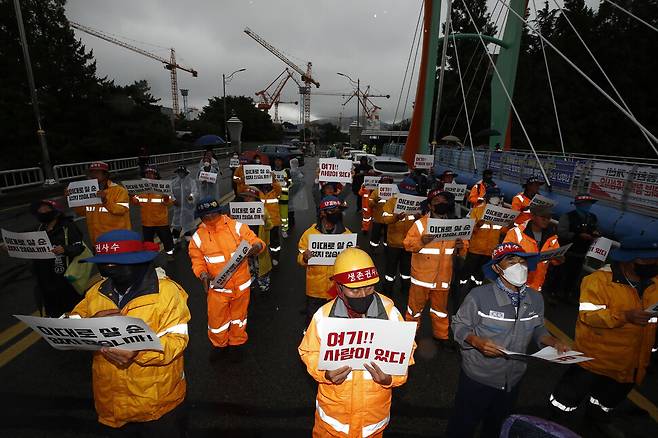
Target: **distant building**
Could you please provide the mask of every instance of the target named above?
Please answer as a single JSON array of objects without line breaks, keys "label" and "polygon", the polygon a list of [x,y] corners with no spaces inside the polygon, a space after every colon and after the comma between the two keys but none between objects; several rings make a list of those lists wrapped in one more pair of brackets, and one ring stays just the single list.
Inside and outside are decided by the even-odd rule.
[{"label": "distant building", "polygon": [[186,119],[191,121],[194,120],[198,119],[201,113],[201,112],[198,108],[194,107],[188,107],[188,112],[186,116]]}]

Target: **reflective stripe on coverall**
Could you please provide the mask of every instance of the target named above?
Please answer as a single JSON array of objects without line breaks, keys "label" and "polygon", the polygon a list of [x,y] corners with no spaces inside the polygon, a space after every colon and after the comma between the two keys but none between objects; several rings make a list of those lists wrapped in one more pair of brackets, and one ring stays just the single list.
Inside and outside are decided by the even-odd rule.
[{"label": "reflective stripe on coverall", "polygon": [[140,206],[140,210],[142,226],[152,227],[163,226],[168,226],[169,222],[168,207],[173,204],[173,200],[169,196],[166,201],[161,193],[147,193],[145,194],[136,195],[131,198],[134,203]]},{"label": "reflective stripe on coverall", "polygon": [[514,196],[512,200],[511,209],[521,212],[515,221],[515,224],[523,224],[527,222],[531,217],[529,206],[532,200],[526,196],[524,192],[521,192]]},{"label": "reflective stripe on coverall", "polygon": [[372,219],[369,198],[372,191],[362,186],[359,191],[359,194],[361,198],[362,215],[362,219],[361,226],[362,231],[369,231],[371,224]]},{"label": "reflective stripe on coverall", "polygon": [[73,208],[77,215],[86,218],[89,236],[92,245],[96,243],[96,239],[101,235],[109,231],[120,229],[131,230],[131,225],[129,209],[129,197],[128,192],[124,187],[110,181],[107,181],[106,198],[105,203],[83,206]]}]

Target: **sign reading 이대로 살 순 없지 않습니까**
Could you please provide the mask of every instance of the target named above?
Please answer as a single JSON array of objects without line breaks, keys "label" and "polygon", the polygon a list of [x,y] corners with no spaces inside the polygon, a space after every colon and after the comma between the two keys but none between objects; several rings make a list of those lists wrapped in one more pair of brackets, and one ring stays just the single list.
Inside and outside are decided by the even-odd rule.
[{"label": "sign reading \uc774\ub300\ub85c \uc0b4 \uc21c \uc5c6\uc9c0 \uc54a\uc2b5\ub2c8\uae4c", "polygon": [[351,247],[355,247],[357,243],[357,235],[353,233],[348,234],[339,234],[335,235],[319,234],[310,234],[308,241],[308,248],[311,252],[312,256],[308,261],[308,265],[319,265],[332,266],[335,262],[336,257],[344,250]]},{"label": "sign reading \uc774\ub300\ub85c \uc0b4 \uc21c \uc5c6\uc9c0 \uc54a\uc2b5\ub2c8\uae4c", "polygon": [[56,256],[52,251],[52,245],[46,231],[41,231],[21,233],[17,233],[2,229],[2,236],[8,255],[13,258],[28,259],[54,259]]}]

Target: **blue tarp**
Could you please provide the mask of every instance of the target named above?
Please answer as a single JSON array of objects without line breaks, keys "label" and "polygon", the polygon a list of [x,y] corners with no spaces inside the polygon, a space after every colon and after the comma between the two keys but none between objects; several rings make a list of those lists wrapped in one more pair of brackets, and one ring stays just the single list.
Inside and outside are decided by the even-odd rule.
[{"label": "blue tarp", "polygon": [[217,135],[210,134],[206,135],[200,137],[195,141],[194,146],[201,147],[211,146],[215,146],[219,145],[226,144],[225,140]]}]

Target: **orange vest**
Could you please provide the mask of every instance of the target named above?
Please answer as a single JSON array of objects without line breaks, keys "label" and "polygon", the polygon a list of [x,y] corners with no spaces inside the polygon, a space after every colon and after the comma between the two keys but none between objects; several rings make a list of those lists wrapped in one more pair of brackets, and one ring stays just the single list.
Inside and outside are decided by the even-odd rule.
[{"label": "orange vest", "polygon": [[131,230],[131,224],[129,210],[129,198],[128,191],[123,187],[108,180],[106,192],[106,203],[77,207],[73,209],[80,217],[86,217],[87,224],[90,240],[93,246],[99,236],[109,231],[120,229]]},{"label": "orange vest", "polygon": [[142,226],[154,227],[157,226],[165,226],[169,225],[168,207],[173,204],[173,200],[169,197],[165,200],[164,195],[157,193],[148,193],[144,194],[138,195],[132,197],[131,200],[138,205],[140,205]]},{"label": "orange vest", "polygon": [[374,222],[379,223],[383,223],[382,217],[384,204],[386,203],[386,200],[380,199],[379,194],[379,190],[375,188],[371,193],[369,197],[369,205],[371,209],[371,214]]},{"label": "orange vest", "polygon": [[532,217],[528,208],[532,200],[525,195],[523,191],[515,196],[512,201],[511,209],[521,212],[514,222],[517,224],[522,224],[528,221]]},{"label": "orange vest", "polygon": [[482,180],[481,180],[474,184],[471,188],[468,199],[472,206],[476,206],[479,202],[483,201],[486,193],[486,187]]},{"label": "orange vest", "polygon": [[[504,242],[511,242],[519,244],[523,248],[525,252],[535,253],[548,250],[555,249],[560,247],[557,236],[553,235],[547,239],[541,249],[538,248],[538,244],[533,237],[524,232],[530,223],[526,225],[519,225],[509,230],[504,238]],[[537,265],[537,270],[528,272],[527,286],[540,292],[547,273],[549,261],[543,261]],[[560,264],[556,259],[550,262],[554,264]]]},{"label": "orange vest", "polygon": [[477,225],[482,219],[486,210],[486,204],[482,204],[472,208],[469,214],[469,218],[474,219],[476,223],[476,226],[471,237],[469,244],[469,252],[475,254],[489,256],[491,256],[494,248],[500,243],[501,235],[507,232],[507,228],[487,222]]}]

